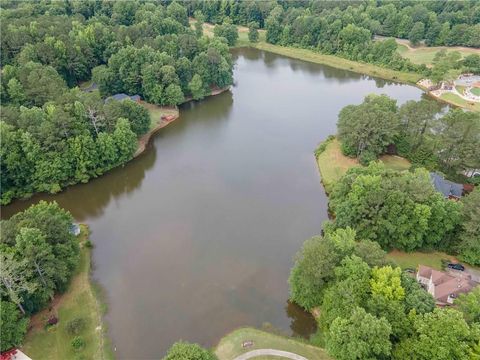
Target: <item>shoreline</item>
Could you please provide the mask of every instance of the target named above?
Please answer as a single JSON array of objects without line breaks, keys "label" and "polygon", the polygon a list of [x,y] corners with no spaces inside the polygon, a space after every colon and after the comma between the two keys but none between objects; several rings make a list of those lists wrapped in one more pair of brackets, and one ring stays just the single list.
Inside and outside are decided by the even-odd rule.
[{"label": "shoreline", "polygon": [[[23,344],[20,349],[33,359],[42,358],[47,347],[52,359],[65,359],[76,354],[70,343],[74,337],[80,335],[85,341],[85,346],[80,354],[87,358],[104,359],[113,359],[111,344],[103,318],[107,304],[102,300],[101,289],[92,278],[92,248],[88,245],[90,230],[86,224],[80,224],[81,232],[78,238],[80,249],[80,256],[79,263],[66,291],[60,294],[56,294],[54,298],[47,307],[34,315],[30,319],[30,325]],[[67,331],[67,325],[71,320],[83,318],[86,324],[78,335],[70,335]],[[55,326],[45,328],[46,319],[51,316],[57,317],[59,321]]]},{"label": "shoreline", "polygon": [[[162,107],[158,106],[159,109],[164,110],[171,111],[175,112],[169,120],[161,119],[155,126],[142,136],[138,140],[138,146],[132,158],[127,163],[131,161],[139,156],[145,152],[152,137],[161,129],[167,126],[171,123],[177,120],[180,116],[180,111],[178,106],[172,107]],[[227,91],[230,90],[230,86],[226,86],[228,87],[222,88],[213,89],[210,94],[206,95],[201,101],[209,97],[215,96]],[[196,101],[191,97],[184,99],[186,100],[179,105],[185,104],[191,101]],[[142,101],[141,104],[153,105]],[[155,121],[152,118],[151,121]]]},{"label": "shoreline", "polygon": [[267,43],[263,41],[257,43],[241,44],[235,48],[250,47],[277,54],[294,59],[330,66],[335,68],[354,72],[360,74],[380,78],[387,81],[391,81],[411,85],[417,87],[430,97],[435,100],[452,106],[468,110],[474,112],[480,112],[480,105],[463,104],[455,100],[451,100],[436,96],[429,91],[424,87],[417,83],[423,79],[421,74],[402,72],[381,67],[371,64],[349,60],[333,55],[327,55],[316,52],[312,50],[292,47],[286,47]]}]

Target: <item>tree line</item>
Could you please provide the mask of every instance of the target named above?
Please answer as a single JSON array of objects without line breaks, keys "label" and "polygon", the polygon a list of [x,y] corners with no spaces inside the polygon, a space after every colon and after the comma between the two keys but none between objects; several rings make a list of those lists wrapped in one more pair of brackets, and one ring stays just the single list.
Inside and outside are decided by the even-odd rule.
[{"label": "tree line", "polygon": [[342,143],[342,151],[344,155],[358,158],[361,163],[365,165],[387,151],[393,144],[398,154],[411,160],[415,167],[423,166],[431,170],[439,170],[453,177],[458,177],[467,170],[480,168],[480,114],[451,108],[446,113],[442,113],[439,104],[431,100],[409,101],[399,107],[394,100],[385,95],[368,95],[360,105],[347,105],[340,112],[337,125],[339,139]]},{"label": "tree line", "polygon": [[319,308],[319,330],[312,340],[317,345],[326,347],[330,355],[339,360],[370,359],[438,359],[471,359],[480,356],[480,312],[477,305],[480,300],[480,287],[475,288],[471,293],[461,295],[455,302],[456,308],[435,308],[434,298],[418,284],[415,279],[387,260],[385,254],[377,243],[362,239],[358,233],[348,228],[327,229],[323,237],[315,237],[305,242],[297,257],[289,279],[292,300],[308,310]]},{"label": "tree line", "polygon": [[[366,62],[400,71],[416,72],[439,81],[464,71],[480,73],[480,56],[473,54],[462,60],[460,54],[435,62],[433,69],[414,64],[409,60],[402,57],[397,51],[397,43],[390,37],[407,38],[415,45],[424,39],[427,46],[452,45],[480,47],[480,27],[478,19],[480,12],[480,4],[473,2],[462,2],[448,3],[441,1],[433,1],[421,3],[410,1],[347,2],[301,1],[267,1],[263,2],[218,0],[214,1],[194,3],[190,12],[201,11],[205,20],[220,24],[227,21],[248,26],[252,29],[258,26],[266,30],[266,41],[273,44],[305,48],[342,57],[350,60]],[[378,34],[390,38],[381,40],[375,39]]]},{"label": "tree line", "polygon": [[[222,23],[226,17],[231,18],[234,23],[246,26],[251,22],[255,22],[262,28],[275,27],[275,21],[279,21],[284,26],[281,30],[276,29],[275,33],[293,33],[298,40],[305,38],[305,42],[314,40],[306,38],[318,36],[318,32],[326,30],[325,24],[334,24],[333,33],[349,24],[353,24],[367,30],[376,35],[409,39],[415,42],[422,40],[429,46],[459,46],[480,47],[480,5],[474,1],[458,1],[454,2],[438,1],[421,2],[413,1],[391,1],[387,0],[373,2],[357,1],[346,1],[326,2],[321,0],[283,1],[270,0],[261,2],[252,0],[237,1],[229,0],[219,0],[200,2],[191,0],[186,2],[189,13],[193,14],[195,10],[201,10],[207,22]],[[316,28],[308,32],[307,25],[312,25]]]},{"label": "tree line", "polygon": [[71,214],[59,207],[57,203],[49,203],[42,201],[35,205],[30,207],[26,210],[16,214],[8,220],[1,220],[0,253],[1,259],[0,264],[1,330],[1,351],[8,350],[12,347],[21,345],[28,326],[28,316],[37,312],[47,305],[53,298],[55,293],[65,291],[79,260],[79,248],[77,240],[71,232],[71,228],[73,221]]},{"label": "tree line", "polygon": [[[27,196],[35,192],[57,192],[68,185],[86,181],[130,160],[137,148],[137,137],[148,131],[151,121],[147,110],[140,105],[130,101],[103,100],[113,94],[122,92],[132,95],[138,94],[146,101],[159,105],[174,106],[190,98],[201,99],[214,88],[231,85],[233,64],[228,49],[228,41],[220,35],[211,40],[189,26],[186,7],[177,2],[161,3],[136,1],[120,2],[79,0],[60,2],[2,2],[1,21],[2,40],[1,45],[2,75],[0,80],[2,109],[0,128],[3,144],[1,151],[2,188],[1,203],[6,205],[13,199]],[[92,78],[99,90],[89,93],[78,90],[80,82]]]}]

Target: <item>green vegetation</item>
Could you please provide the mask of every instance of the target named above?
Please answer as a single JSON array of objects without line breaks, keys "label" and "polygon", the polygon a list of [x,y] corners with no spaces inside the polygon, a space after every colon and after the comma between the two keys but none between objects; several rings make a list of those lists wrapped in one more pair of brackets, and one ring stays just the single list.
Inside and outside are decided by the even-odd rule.
[{"label": "green vegetation", "polygon": [[480,103],[468,101],[464,99],[453,93],[452,93],[446,92],[448,93],[443,93],[440,97],[440,99],[446,102],[456,106],[471,110],[476,112],[480,112]]},{"label": "green vegetation", "polygon": [[[323,151],[316,153],[318,167],[321,174],[323,184],[328,194],[332,191],[334,186],[349,169],[353,167],[361,167],[357,159],[343,155],[339,141],[335,137],[326,141],[319,146],[325,145]],[[407,170],[411,167],[411,163],[407,159],[393,155],[383,155],[378,158],[390,169],[400,171]]]},{"label": "green vegetation", "polygon": [[395,81],[410,83],[417,83],[422,77],[422,75],[409,72],[398,71],[380,67],[375,65],[341,58],[337,56],[324,54],[311,50],[306,49],[269,44],[264,42],[259,42],[253,46],[263,51],[264,50],[285,56],[315,63],[328,65],[337,68],[351,71],[372,76]]},{"label": "green vegetation", "polygon": [[460,259],[474,265],[480,265],[480,188],[477,186],[471,194],[462,198],[461,202],[463,206],[461,211],[462,215],[462,223],[457,250],[459,254]]},{"label": "green vegetation", "polygon": [[456,51],[460,53],[462,58],[472,54],[480,54],[480,52],[478,49],[470,48],[446,47],[425,47],[427,46],[412,48],[399,42],[397,50],[403,57],[407,58],[414,63],[419,65],[423,64],[431,66],[433,63],[436,56],[439,52],[444,51],[451,52]]},{"label": "green vegetation", "polygon": [[469,91],[472,93],[477,96],[480,96],[480,88],[476,87],[478,88],[473,88]]},{"label": "green vegetation", "polygon": [[445,260],[453,261],[452,256],[450,256],[445,253],[436,251],[430,252],[405,252],[397,250],[393,250],[387,254],[387,259],[391,259],[392,261],[403,269],[417,269],[419,265],[424,265],[439,270],[443,270],[442,262]]},{"label": "green vegetation", "polygon": [[208,350],[204,349],[197,344],[193,344],[181,341],[172,345],[172,347],[168,350],[167,355],[162,360],[214,360],[216,359],[215,355]]},{"label": "green vegetation", "polygon": [[[212,93],[212,89],[224,88],[232,83],[233,65],[226,39],[220,35],[230,37],[228,32],[219,34],[214,38],[203,37],[188,25],[187,8],[175,2],[165,6],[137,1],[114,4],[105,0],[88,5],[78,1],[67,3],[2,2],[2,61],[1,94],[2,110],[0,128],[3,146],[0,153],[1,171],[1,202],[4,206],[14,199],[27,197],[37,192],[57,193],[67,186],[78,183],[84,183],[130,160],[137,150],[137,140],[151,128],[148,111],[133,101],[117,101],[104,98],[117,93],[139,95],[150,103],[165,106],[173,106],[192,98],[199,100]],[[26,30],[26,24],[35,24],[35,29]],[[99,89],[93,89],[93,82]]]},{"label": "green vegetation", "polygon": [[384,153],[387,146],[393,143],[399,127],[399,119],[397,115],[397,108],[396,101],[385,95],[372,95],[367,96],[362,104],[358,105],[350,105],[343,108],[340,112],[337,125],[338,133],[338,137],[341,142],[342,153],[348,156],[357,158],[362,165],[367,165],[369,162],[377,159],[379,155]]},{"label": "green vegetation", "polygon": [[[287,351],[306,357],[307,359],[326,360],[330,358],[323,349],[310,345],[298,340],[274,334],[251,328],[240,328],[222,338],[216,348],[215,353],[219,360],[230,360],[244,353],[257,349],[273,349]],[[244,341],[253,341],[253,346],[245,348],[241,347]],[[268,357],[270,360],[272,357]]]},{"label": "green vegetation", "polygon": [[437,249],[441,247],[445,248],[454,246],[455,232],[461,220],[460,205],[454,201],[449,201],[433,188],[428,172],[423,169],[417,169],[413,172],[398,172],[387,169],[383,164],[372,162],[367,168],[351,168],[334,188],[330,195],[330,208],[335,214],[334,223],[336,227],[343,228],[349,226],[356,229],[360,238],[377,241],[385,249],[394,248],[409,251],[427,248]]},{"label": "green vegetation", "polygon": [[[73,359],[78,357],[88,359],[108,359],[113,358],[105,338],[106,329],[102,326],[102,313],[96,291],[92,285],[90,278],[91,260],[91,248],[87,244],[89,233],[88,228],[82,225],[78,241],[81,247],[80,260],[75,274],[66,292],[58,296],[53,303],[53,310],[49,312],[45,311],[36,314],[32,320],[33,327],[27,334],[22,350],[33,359],[50,359],[54,360]],[[45,320],[53,312],[58,319],[57,325],[45,326]]]},{"label": "green vegetation", "polygon": [[[375,242],[368,242],[369,247],[359,251],[359,247],[365,246],[365,240],[350,228],[333,230],[328,224],[324,229],[326,235],[307,240],[298,255],[290,277],[291,299],[308,309],[319,308],[319,332],[323,335],[328,353],[337,359],[350,360],[368,358],[386,358],[399,359],[413,358],[422,360],[454,358],[468,360],[470,355],[478,356],[478,325],[474,320],[479,312],[475,294],[467,299],[462,297],[460,311],[452,309],[436,309],[433,297],[421,287],[414,278],[402,272],[400,268],[394,268],[386,264],[388,260]],[[375,253],[374,257],[363,257]],[[440,354],[447,354],[446,358]]]}]

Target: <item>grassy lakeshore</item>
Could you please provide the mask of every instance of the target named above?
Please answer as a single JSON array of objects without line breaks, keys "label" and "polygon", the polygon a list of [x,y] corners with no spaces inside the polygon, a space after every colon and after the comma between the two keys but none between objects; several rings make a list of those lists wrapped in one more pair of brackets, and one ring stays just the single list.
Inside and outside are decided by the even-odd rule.
[{"label": "grassy lakeshore", "polygon": [[366,63],[352,61],[335,56],[322,54],[311,50],[289,47],[285,47],[277,45],[269,44],[265,42],[260,42],[252,45],[250,45],[256,48],[293,58],[330,66],[337,68],[368,75],[394,81],[415,84],[422,78],[421,74],[401,72],[389,69]]},{"label": "grassy lakeshore", "polygon": [[[53,360],[76,359],[113,359],[106,335],[106,330],[102,322],[102,315],[104,308],[99,299],[99,291],[90,280],[91,258],[91,249],[86,245],[89,237],[89,230],[87,226],[81,225],[81,233],[79,237],[80,249],[80,261],[77,269],[66,293],[56,296],[49,308],[33,316],[31,320],[31,328],[28,332],[21,350],[34,360],[44,359]],[[71,344],[73,339],[76,335],[69,334],[66,329],[70,320],[83,318],[86,326],[77,334],[83,338],[85,345],[81,351],[75,352]],[[57,324],[45,329],[46,320],[53,314],[60,320]]]},{"label": "grassy lakeshore", "polygon": [[[240,355],[256,349],[273,349],[287,351],[306,357],[307,359],[324,360],[331,359],[322,348],[316,347],[295,339],[273,334],[252,328],[240,328],[223,337],[215,349],[215,353],[219,360],[231,360]],[[253,341],[253,345],[246,348],[241,347],[244,341]],[[277,357],[257,357],[254,359],[276,359]]]},{"label": "grassy lakeshore", "polygon": [[[331,192],[335,184],[350,168],[363,166],[356,159],[348,157],[342,154],[339,141],[335,138],[327,141],[325,148],[317,157],[317,163],[324,187],[327,193]],[[410,169],[411,163],[406,159],[398,156],[390,155],[384,155],[379,158],[388,168],[399,171]]]}]

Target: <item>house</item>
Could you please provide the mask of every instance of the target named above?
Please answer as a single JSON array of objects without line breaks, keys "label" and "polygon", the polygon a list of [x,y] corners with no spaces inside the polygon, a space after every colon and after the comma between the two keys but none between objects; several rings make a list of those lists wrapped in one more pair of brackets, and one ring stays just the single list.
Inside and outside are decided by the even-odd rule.
[{"label": "house", "polygon": [[477,284],[472,278],[470,274],[459,271],[452,270],[452,271],[448,273],[436,270],[426,266],[420,265],[419,266],[416,276],[417,281],[434,297],[437,305],[440,306],[444,306],[453,304],[455,298],[462,293],[467,293],[473,289]]},{"label": "house", "polygon": [[134,95],[130,96],[124,93],[118,93],[120,94],[115,94],[109,97],[105,100],[105,103],[112,100],[121,101],[128,99],[133,100],[131,101],[139,102],[141,99],[139,95]]},{"label": "house", "polygon": [[455,183],[445,179],[442,175],[433,172],[429,174],[432,184],[437,191],[443,194],[445,198],[453,199],[458,200],[463,194],[464,188],[462,184]]}]

